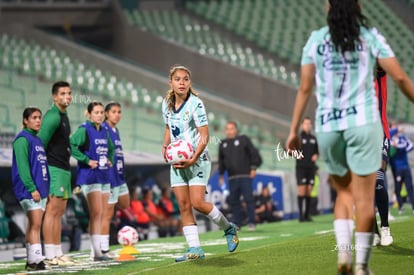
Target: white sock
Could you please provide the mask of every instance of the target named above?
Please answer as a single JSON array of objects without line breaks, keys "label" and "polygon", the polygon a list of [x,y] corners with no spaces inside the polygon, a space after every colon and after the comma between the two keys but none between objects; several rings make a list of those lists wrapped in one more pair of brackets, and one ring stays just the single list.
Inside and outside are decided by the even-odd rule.
[{"label": "white sock", "polygon": [[44,250],[46,259],[50,260],[56,257],[55,250],[55,245],[53,244],[45,244],[44,246],[45,252]]},{"label": "white sock", "polygon": [[198,230],[196,225],[191,225],[189,226],[184,226],[183,229],[183,233],[190,248],[191,247],[200,247],[200,243],[199,239]]},{"label": "white sock", "polygon": [[334,221],[334,230],[336,238],[338,254],[342,252],[351,252],[352,250],[352,239],[351,222],[351,220],[353,225],[353,220],[345,219],[337,219],[335,220]]},{"label": "white sock", "polygon": [[225,216],[222,213],[216,206],[213,206],[213,208],[209,214],[208,215],[208,216],[214,223],[218,225],[220,229],[224,230],[229,228],[230,226],[229,222]]},{"label": "white sock", "polygon": [[42,253],[42,249],[41,244],[37,243],[39,244],[31,244],[29,247],[28,259],[28,263],[40,263],[43,259]]},{"label": "white sock", "polygon": [[356,264],[358,265],[362,265],[367,266],[369,262],[372,248],[373,240],[373,235],[375,235],[371,232],[355,232],[355,237],[356,259]]},{"label": "white sock", "polygon": [[107,251],[111,250],[109,248],[109,240],[110,236],[108,235],[100,235],[101,241],[100,246],[101,244],[101,251]]},{"label": "white sock", "polygon": [[352,237],[355,228],[355,224],[353,219],[346,220],[348,221],[348,224],[351,235]]},{"label": "white sock", "polygon": [[34,263],[34,259],[32,257],[30,249],[30,243],[26,243],[26,248],[27,262],[30,264]]},{"label": "white sock", "polygon": [[91,235],[91,244],[93,248],[94,253],[94,257],[100,257],[102,256],[101,247],[101,241],[100,243],[101,238],[99,237],[102,235],[95,234],[93,235]]},{"label": "white sock", "polygon": [[54,246],[55,248],[55,255],[56,257],[60,257],[64,255],[64,253],[63,253],[61,244],[56,245]]}]

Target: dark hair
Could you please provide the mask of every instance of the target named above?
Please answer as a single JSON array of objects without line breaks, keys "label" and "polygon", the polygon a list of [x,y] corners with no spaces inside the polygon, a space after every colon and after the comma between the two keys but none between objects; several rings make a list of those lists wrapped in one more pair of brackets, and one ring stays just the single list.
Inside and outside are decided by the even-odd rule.
[{"label": "dark hair", "polygon": [[100,106],[104,107],[102,103],[101,102],[93,101],[89,103],[87,107],[87,112],[90,114],[95,106]]},{"label": "dark hair", "polygon": [[107,112],[111,110],[112,108],[112,107],[116,106],[120,108],[121,108],[121,104],[117,102],[113,101],[109,102],[105,107],[105,110],[103,111]]},{"label": "dark hair", "polygon": [[24,109],[22,117],[22,123],[23,127],[26,127],[24,120],[27,119],[25,120],[29,119],[29,117],[35,112],[39,112],[42,116],[42,113],[40,109],[36,107],[28,107]]},{"label": "dark hair", "polygon": [[234,125],[235,128],[238,129],[238,126],[236,122],[231,120],[227,122],[227,124],[231,124]]},{"label": "dark hair", "polygon": [[358,0],[329,0],[330,7],[328,12],[327,21],[332,41],[338,51],[344,52],[347,51],[355,51],[356,45],[359,41],[360,27],[363,26],[368,28],[368,19],[361,13],[361,9]]},{"label": "dark hair", "polygon": [[59,82],[55,82],[52,87],[52,95],[56,95],[58,92],[59,88],[66,87],[70,87],[70,84],[68,82],[64,81],[57,81]]}]

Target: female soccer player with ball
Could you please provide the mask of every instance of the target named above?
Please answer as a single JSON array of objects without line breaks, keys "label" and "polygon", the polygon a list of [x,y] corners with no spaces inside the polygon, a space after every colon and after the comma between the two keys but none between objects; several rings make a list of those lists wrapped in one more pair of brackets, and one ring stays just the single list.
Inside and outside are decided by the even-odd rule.
[{"label": "female soccer player with ball", "polygon": [[90,218],[89,223],[89,233],[91,237],[91,242],[94,261],[105,261],[111,259],[102,253],[101,248],[101,230],[103,221],[104,207],[107,207],[110,194],[110,187],[109,170],[113,162],[114,146],[106,128],[102,127],[104,119],[104,108],[101,102],[90,102],[87,107],[87,115],[89,120],[83,123],[70,138],[72,152],[72,156],[78,161],[78,166],[77,185],[80,185],[85,196],[88,204]]},{"label": "female soccer player with ball", "polygon": [[231,252],[235,251],[238,245],[237,229],[235,225],[229,222],[221,212],[212,204],[205,201],[206,184],[207,184],[211,169],[211,164],[207,149],[207,145],[209,140],[209,131],[206,111],[203,103],[191,86],[191,74],[190,70],[183,66],[175,66],[170,69],[169,82],[170,88],[162,104],[162,112],[165,125],[164,138],[164,144],[162,149],[162,153],[165,159],[167,145],[177,140],[186,140],[192,144],[195,152],[191,158],[172,164],[170,174],[171,186],[178,202],[183,226],[183,233],[189,246],[184,255],[175,259],[178,262],[187,260],[202,259],[206,256],[200,246],[198,231],[192,208],[206,215],[224,231],[227,241],[228,251]]},{"label": "female soccer player with ball", "polygon": [[[316,93],[318,104],[315,121],[316,131],[321,154],[325,160],[337,193],[334,214],[334,229],[337,241],[338,259],[338,274],[352,274],[352,250],[356,249],[356,263],[355,274],[372,274],[368,266],[372,248],[374,216],[374,200],[376,173],[381,164],[381,150],[383,135],[374,85],[374,71],[376,62],[390,75],[404,94],[414,101],[414,85],[402,69],[385,39],[377,30],[368,26],[366,18],[361,12],[360,2],[356,0],[329,0],[327,26],[313,32],[303,49],[301,73],[301,82],[297,95],[293,113],[290,134],[287,141],[287,148],[291,149],[297,136],[300,121],[311,95],[312,89],[316,81]],[[356,216],[355,235],[355,245],[352,245],[354,207]]]}]

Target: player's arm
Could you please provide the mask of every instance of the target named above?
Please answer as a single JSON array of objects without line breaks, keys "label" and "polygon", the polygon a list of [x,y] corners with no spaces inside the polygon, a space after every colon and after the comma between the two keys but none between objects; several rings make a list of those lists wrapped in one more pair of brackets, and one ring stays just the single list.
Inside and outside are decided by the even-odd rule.
[{"label": "player's arm", "polygon": [[170,130],[168,124],[166,124],[165,127],[164,132],[164,136],[163,141],[164,139],[162,150],[162,155],[165,161],[167,162],[167,160],[165,156],[166,149],[167,147],[171,142],[170,134]]},{"label": "player's arm", "polygon": [[83,154],[79,148],[85,144],[86,136],[86,129],[83,127],[79,127],[77,130],[70,138],[71,149],[72,155],[75,159],[81,162],[89,165],[90,160],[84,153]]},{"label": "player's arm", "polygon": [[315,65],[313,64],[306,64],[301,66],[301,83],[299,88],[297,94],[294,106],[289,136],[287,140],[286,147],[288,149],[297,149],[297,144],[293,144],[298,140],[298,132],[301,119],[303,116],[306,107],[310,99],[312,89],[314,85]]},{"label": "player's arm", "polygon": [[40,138],[45,149],[46,151],[49,142],[58,127],[60,123],[60,117],[55,115],[52,114],[54,113],[47,113],[43,118],[40,130],[38,134],[39,139]]},{"label": "player's arm", "polygon": [[109,132],[107,133],[108,147],[108,160],[109,160],[111,165],[115,164],[114,163],[115,146],[115,145],[112,140],[110,136]]},{"label": "player's arm", "polygon": [[13,147],[13,152],[15,156],[17,165],[18,172],[22,181],[29,193],[31,193],[37,190],[34,182],[31,175],[31,170],[29,162],[29,144],[26,138],[22,137],[20,137],[14,142]]}]

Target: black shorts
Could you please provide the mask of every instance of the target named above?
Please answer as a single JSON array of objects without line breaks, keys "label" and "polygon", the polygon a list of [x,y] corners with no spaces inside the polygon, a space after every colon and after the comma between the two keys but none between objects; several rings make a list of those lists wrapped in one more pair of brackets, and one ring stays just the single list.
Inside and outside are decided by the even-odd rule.
[{"label": "black shorts", "polygon": [[297,185],[313,185],[314,183],[315,172],[315,168],[311,167],[296,167],[296,171]]},{"label": "black shorts", "polygon": [[390,144],[390,140],[386,137],[384,136],[382,148],[382,160],[386,162],[388,165],[389,160]]}]

